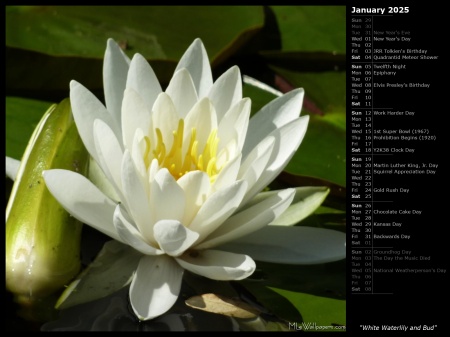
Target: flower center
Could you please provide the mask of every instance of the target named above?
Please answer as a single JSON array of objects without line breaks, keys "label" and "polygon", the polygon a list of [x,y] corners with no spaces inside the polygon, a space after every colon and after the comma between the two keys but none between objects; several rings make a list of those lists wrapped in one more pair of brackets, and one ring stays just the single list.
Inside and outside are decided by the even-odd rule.
[{"label": "flower center", "polygon": [[198,170],[205,172],[209,175],[211,183],[213,183],[221,169],[217,167],[217,152],[219,141],[217,134],[217,129],[213,129],[210,133],[202,152],[199,148],[199,143],[197,137],[197,129],[192,127],[189,144],[186,149],[183,149],[184,129],[184,119],[179,119],[177,130],[173,130],[173,142],[170,151],[167,151],[167,147],[164,141],[162,133],[159,128],[155,128],[156,138],[156,145],[151,151],[150,140],[146,136],[147,150],[145,154],[145,161],[147,168],[153,158],[157,159],[160,166],[168,169],[171,174],[175,179],[179,179],[188,172]]}]

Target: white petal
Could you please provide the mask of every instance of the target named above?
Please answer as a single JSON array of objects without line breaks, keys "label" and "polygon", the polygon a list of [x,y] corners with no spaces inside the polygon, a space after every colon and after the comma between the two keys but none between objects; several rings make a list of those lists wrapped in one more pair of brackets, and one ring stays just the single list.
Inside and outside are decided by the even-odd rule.
[{"label": "white petal", "polygon": [[108,125],[101,120],[98,119],[94,121],[94,136],[95,144],[98,156],[98,163],[107,177],[116,189],[116,191],[122,202],[126,202],[121,191],[122,191],[121,172],[121,164],[123,156],[122,149],[118,140]]},{"label": "white petal", "polygon": [[113,131],[118,136],[122,139],[119,124],[115,121],[113,119],[104,106],[93,94],[82,85],[77,82],[72,80],[70,83],[70,95],[71,107],[78,131],[88,152],[98,161],[98,157],[96,151],[93,133],[93,126],[94,120],[99,119],[103,120]]},{"label": "white petal", "polygon": [[247,156],[245,160],[242,164],[239,171],[237,178],[240,179],[246,180],[248,184],[248,189],[251,189],[255,183],[259,178],[264,171],[268,164],[271,157],[275,142],[275,137],[271,136],[272,137],[267,137],[256,146]]},{"label": "white petal", "polygon": [[281,127],[299,117],[303,101],[304,91],[301,87],[291,91],[282,96],[271,101],[253,116],[250,121],[247,133],[247,137],[244,145],[243,152],[244,157],[263,139],[274,130]]},{"label": "white petal", "polygon": [[[178,113],[174,104],[170,96],[165,93],[161,93],[156,100],[153,107],[152,118],[152,128],[153,130],[157,128],[161,130],[162,135],[166,148],[166,153],[170,152],[173,142],[173,131],[177,130],[178,126],[179,118]],[[152,134],[151,140],[154,148],[156,145],[156,135]]]},{"label": "white petal", "polygon": [[185,213],[182,222],[185,226],[189,226],[194,217],[207,198],[210,192],[210,182],[209,177],[206,172],[198,171],[191,171],[186,174],[177,180],[178,185],[184,190],[186,203],[185,208]]},{"label": "white petal", "polygon": [[148,175],[149,183],[152,185],[155,179],[156,174],[159,172],[160,168],[159,169],[159,164],[157,159],[153,159],[150,164],[150,166],[148,169]]},{"label": "white petal", "polygon": [[198,99],[195,87],[191,77],[189,73],[186,69],[180,69],[175,73],[170,82],[165,92],[170,96],[177,110],[178,114],[180,118],[184,118],[197,101]]},{"label": "white petal", "polygon": [[183,269],[170,257],[163,255],[158,257],[146,256],[142,257],[139,264],[130,287],[130,299],[133,310],[140,320],[148,320],[154,318],[163,314],[171,308],[177,300],[181,287],[183,273]]},{"label": "white petal", "polygon": [[[144,137],[143,129],[137,128],[134,135],[132,148],[130,149],[132,159],[135,165],[139,175],[143,181],[148,182],[147,169],[145,162],[146,151],[148,151],[150,144],[147,143]],[[145,183],[145,188],[148,194],[148,185],[149,184]]]},{"label": "white petal", "polygon": [[237,66],[233,66],[220,76],[214,83],[208,96],[209,96],[216,110],[218,118],[218,121],[220,121],[229,109],[239,102],[242,98],[242,81],[240,71]]},{"label": "white petal", "polygon": [[10,179],[14,181],[17,175],[20,165],[21,162],[19,160],[6,156],[5,159],[6,159],[5,164],[6,169],[5,170],[6,176],[10,178]]},{"label": "white petal", "polygon": [[113,217],[116,204],[102,193],[99,189],[83,176],[68,170],[54,169],[42,172],[46,184],[51,193],[72,216],[111,237],[119,241],[121,241],[114,228],[113,221]]},{"label": "white petal", "polygon": [[265,187],[273,181],[284,168],[296,152],[301,143],[306,132],[309,116],[303,116],[283,126],[279,129],[274,130],[268,137],[275,136],[275,142],[271,157],[270,157],[268,166],[263,172],[257,181],[247,193],[243,201],[244,204]]},{"label": "white petal", "polygon": [[[270,171],[274,170],[274,171],[284,167],[296,151],[300,145],[306,132],[309,120],[309,116],[304,116],[286,124],[272,133],[276,138],[275,147],[271,158],[269,162],[272,163],[267,167]],[[280,137],[276,136],[280,135]]]},{"label": "white petal", "polygon": [[203,251],[194,251],[189,254],[185,254],[175,260],[185,269],[202,276],[215,280],[221,280],[225,281],[232,280],[240,280],[246,278],[252,274],[256,267],[255,262],[249,256],[214,250],[207,250]]},{"label": "white petal", "polygon": [[292,203],[285,212],[282,213],[275,221],[271,222],[271,225],[275,225],[288,226],[294,225],[301,221],[313,213],[323,202],[329,193],[330,189],[324,186],[323,187],[310,186],[306,187],[299,187],[295,188],[296,193]]},{"label": "white petal", "polygon": [[232,185],[221,190],[217,191],[210,195],[203,205],[190,225],[189,228],[194,231],[199,233],[200,237],[199,242],[207,236],[223,223],[237,208],[240,204],[246,190],[247,185],[245,181],[238,181]]},{"label": "white petal", "polygon": [[106,106],[117,126],[120,125],[121,119],[121,111],[123,94],[125,89],[130,61],[128,57],[112,38],[107,40],[107,47],[105,53],[103,67],[103,81]]},{"label": "white petal", "polygon": [[130,65],[127,78],[126,87],[134,89],[142,98],[144,101],[148,110],[151,111],[153,105],[158,95],[158,94],[162,92],[161,86],[153,70],[149,64],[143,56],[139,54],[135,54],[132,59]]},{"label": "white petal", "polygon": [[156,222],[160,220],[169,219],[181,221],[183,219],[185,206],[185,196],[183,190],[165,167],[156,173],[155,178],[151,185],[150,199],[151,211],[154,215],[154,221]]},{"label": "white petal", "polygon": [[223,245],[217,248],[229,251],[249,255],[256,260],[275,263],[298,264],[317,264],[331,262],[346,258],[346,237],[345,233],[333,230],[301,226],[286,227],[284,226],[273,226],[269,225],[256,232]]},{"label": "white petal", "polygon": [[187,69],[191,75],[194,84],[199,98],[206,96],[212,86],[213,82],[210,64],[207,53],[201,40],[198,37],[189,47],[184,54],[180,60],[175,71],[175,72],[183,68]]},{"label": "white petal", "polygon": [[147,182],[142,181],[136,170],[128,150],[126,150],[123,157],[122,166],[122,183],[124,196],[127,200],[127,208],[130,212],[130,214],[143,236],[148,239],[152,237],[152,226],[154,222],[154,216],[150,213],[149,197],[144,186]]},{"label": "white petal", "polygon": [[243,236],[258,230],[265,226],[282,214],[290,204],[294,198],[295,190],[291,189],[284,190],[281,190],[271,194],[266,197],[259,198],[259,202],[234,215],[229,218],[214,232],[203,242],[196,247],[199,249],[204,249],[216,246]]},{"label": "white petal", "polygon": [[163,251],[167,254],[171,256],[178,256],[182,254],[193,245],[198,238],[199,234],[190,230],[182,225],[179,221],[173,220],[159,220],[154,226],[154,236],[159,245]]},{"label": "white petal", "polygon": [[[249,98],[244,98],[237,104],[232,107],[225,115],[220,122],[219,126],[218,135],[220,142],[219,149],[222,144],[228,144],[234,134],[237,136],[236,142],[239,150],[242,150],[246,135],[248,127],[251,108],[251,102]],[[235,133],[231,132],[231,130],[235,130]]]},{"label": "white petal", "polygon": [[212,187],[214,192],[215,191],[231,185],[236,181],[239,172],[241,161],[241,154],[239,154],[226,163],[225,167],[220,171]]},{"label": "white petal", "polygon": [[106,176],[102,170],[97,162],[91,156],[89,159],[89,172],[88,176],[90,181],[96,186],[100,189],[100,191],[114,201],[119,202],[120,198],[117,193],[115,188],[110,181]]},{"label": "white petal", "polygon": [[122,109],[122,125],[123,143],[125,148],[131,149],[136,130],[137,128],[141,128],[147,135],[150,127],[150,110],[148,110],[147,106],[142,97],[134,90],[128,87],[125,91],[123,100]]},{"label": "white petal", "polygon": [[[164,253],[162,251],[152,246],[152,242],[150,240],[146,240],[138,230],[122,205],[117,205],[114,214],[114,225],[118,234],[124,243],[125,243],[142,253],[146,255],[161,255]],[[156,247],[156,242],[154,242],[154,243]]]},{"label": "white petal", "polygon": [[[185,120],[185,129],[186,131],[184,137],[183,144],[186,148],[189,143],[191,135],[191,129],[195,127],[198,143],[198,153],[202,152],[210,134],[212,130],[217,128],[217,117],[213,106],[208,98],[203,98],[195,104],[193,108],[189,112]],[[187,149],[182,149],[184,154]]]},{"label": "white petal", "polygon": [[[237,138],[238,138],[235,130],[229,130],[231,131],[229,132],[233,134],[233,136],[229,142],[223,146],[221,146],[222,148],[218,151],[216,165],[218,169],[225,166],[227,162],[231,161],[232,159],[237,157],[242,158],[241,152],[239,148],[238,147]],[[220,140],[219,139],[219,144],[221,144]]]},{"label": "white petal", "polygon": [[276,96],[283,96],[283,94],[281,91],[277,90],[270,86],[254,78],[247,75],[243,75],[243,81],[244,83],[260,89],[264,91],[268,92]]}]

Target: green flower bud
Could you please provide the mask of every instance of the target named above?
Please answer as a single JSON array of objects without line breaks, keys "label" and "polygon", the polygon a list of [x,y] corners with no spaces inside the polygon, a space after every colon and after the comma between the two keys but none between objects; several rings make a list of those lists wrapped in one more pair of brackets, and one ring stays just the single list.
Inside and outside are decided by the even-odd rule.
[{"label": "green flower bud", "polygon": [[71,111],[69,99],[65,99],[60,104],[51,106],[44,115],[32,134],[20,164],[6,210],[6,288],[14,294],[18,301],[31,301],[52,294],[67,284],[77,275],[81,268],[80,255],[80,247],[82,223],[69,215],[49,192],[42,177],[42,171],[54,168],[61,168],[76,171],[82,174],[87,174],[89,156],[79,136]]}]

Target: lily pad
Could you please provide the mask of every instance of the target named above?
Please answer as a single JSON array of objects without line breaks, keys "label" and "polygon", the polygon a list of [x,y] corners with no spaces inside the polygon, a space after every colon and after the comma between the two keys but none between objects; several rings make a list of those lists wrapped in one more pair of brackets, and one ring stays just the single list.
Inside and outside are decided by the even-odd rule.
[{"label": "lily pad", "polygon": [[6,42],[7,46],[35,51],[51,55],[103,58],[106,40],[112,38],[120,42],[128,55],[138,52],[151,59],[178,60],[186,48],[195,38],[200,37],[206,45],[211,59],[216,59],[228,49],[233,49],[251,36],[251,31],[256,31],[263,26],[263,11],[261,6],[7,6],[6,11]]},{"label": "lily pad", "polygon": [[314,322],[318,325],[330,325],[334,324],[345,325],[346,317],[346,264],[345,260],[335,262],[309,266],[289,265],[283,265],[257,261],[257,269],[252,276],[239,282],[243,286],[257,298],[260,303],[270,309],[272,313],[291,323]]},{"label": "lily pad", "polygon": [[345,331],[346,317],[346,301],[333,299],[294,292],[276,288],[271,288],[276,292],[288,298],[303,314],[303,322],[290,322],[290,326],[294,327],[299,330],[314,332],[333,331]]},{"label": "lily pad", "polygon": [[48,99],[61,99],[67,96],[68,84],[71,79],[75,79],[97,93],[102,93],[102,80],[101,76],[102,64],[107,38],[112,38],[118,42],[130,57],[138,52],[149,60],[163,86],[167,84],[181,55],[195,38],[202,38],[214,67],[235,53],[263,26],[264,18],[262,6],[6,6],[6,81],[8,94],[35,97],[43,94]]},{"label": "lily pad", "polygon": [[333,51],[337,53],[345,53],[346,49],[346,6],[270,6],[276,16],[280,32],[282,48],[283,51]]}]

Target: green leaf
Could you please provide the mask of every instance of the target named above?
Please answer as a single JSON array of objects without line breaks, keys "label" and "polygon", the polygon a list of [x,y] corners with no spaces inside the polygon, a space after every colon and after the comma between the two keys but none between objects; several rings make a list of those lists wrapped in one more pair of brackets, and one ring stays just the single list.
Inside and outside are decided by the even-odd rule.
[{"label": "green leaf", "polygon": [[315,322],[319,325],[325,325],[338,324],[345,325],[346,313],[345,301],[346,297],[346,264],[345,260],[335,262],[308,266],[288,265],[261,262],[257,262],[257,268],[254,274],[248,278],[238,282],[256,297],[261,304],[266,307],[274,314],[290,323]]},{"label": "green leaf", "polygon": [[67,96],[69,80],[74,79],[100,95],[102,91],[102,62],[108,37],[116,40],[130,57],[135,53],[139,53],[148,59],[163,86],[167,85],[181,56],[194,39],[200,37],[204,43],[213,66],[220,64],[238,51],[263,25],[264,19],[262,6],[6,6],[6,81],[8,94],[33,96],[42,95],[49,97],[56,95]]},{"label": "green leaf", "polygon": [[178,60],[186,48],[195,38],[200,37],[206,45],[211,59],[215,59],[232,46],[225,46],[231,42],[236,43],[238,39],[247,40],[253,31],[259,30],[263,23],[263,12],[261,6],[8,6],[6,12],[6,45],[13,47],[32,50],[51,55],[69,56],[71,55],[96,58],[103,58],[107,38],[112,38],[122,43],[128,55],[138,52],[151,59]]},{"label": "green leaf", "polygon": [[270,64],[273,66],[282,68],[293,71],[314,72],[340,70],[345,69],[346,58],[346,54],[338,54],[331,52],[300,52],[294,51],[290,52],[282,51],[261,51],[259,54]]},{"label": "green leaf", "polygon": [[345,328],[337,327],[335,326],[337,325],[341,326],[346,324],[346,301],[333,299],[300,293],[285,290],[277,288],[270,288],[285,297],[297,307],[302,314],[303,320],[302,325],[300,322],[296,322],[298,327],[300,327],[304,331],[322,332],[323,331],[345,331]]},{"label": "green leaf", "polygon": [[284,51],[328,51],[338,53],[346,53],[346,10],[345,6],[270,6],[276,16],[280,32],[282,49]]},{"label": "green leaf", "polygon": [[251,298],[259,304],[261,308],[265,308],[265,315],[271,315],[282,321],[302,321],[302,316],[298,309],[285,297],[276,292],[259,280],[254,281],[260,274],[264,273],[265,278],[265,274],[259,267],[260,263],[258,263],[256,272],[250,278],[237,282],[251,294]]}]

